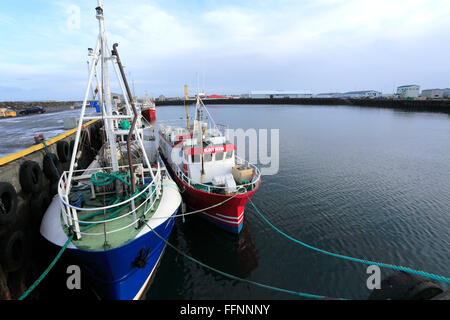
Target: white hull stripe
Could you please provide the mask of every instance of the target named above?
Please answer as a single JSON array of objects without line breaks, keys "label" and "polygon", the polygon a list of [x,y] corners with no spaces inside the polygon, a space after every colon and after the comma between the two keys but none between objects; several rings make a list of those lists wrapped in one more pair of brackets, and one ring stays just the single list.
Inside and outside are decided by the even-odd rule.
[{"label": "white hull stripe", "polygon": [[232,217],[221,215],[223,214],[216,213],[216,215],[226,219],[237,220],[241,220],[244,214],[244,210],[239,217]]},{"label": "white hull stripe", "polygon": [[243,214],[242,217],[239,219],[241,220],[236,221],[232,221],[219,218],[215,216],[209,214],[205,212],[203,212],[201,213],[213,219],[221,221],[227,223],[231,224],[238,225],[242,222],[243,218]]}]

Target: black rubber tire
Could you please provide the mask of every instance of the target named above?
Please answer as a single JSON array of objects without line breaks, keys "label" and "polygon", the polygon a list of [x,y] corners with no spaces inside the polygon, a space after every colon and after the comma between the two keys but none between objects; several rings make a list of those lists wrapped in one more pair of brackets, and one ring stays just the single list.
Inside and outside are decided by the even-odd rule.
[{"label": "black rubber tire", "polygon": [[89,133],[91,141],[92,147],[95,149],[97,149],[99,143],[98,134],[97,136],[97,131],[94,125],[91,125],[89,128]]},{"label": "black rubber tire", "polygon": [[72,154],[73,153],[75,140],[71,140],[70,143],[70,153]]},{"label": "black rubber tire", "polygon": [[2,242],[0,250],[0,260],[2,265],[5,272],[13,272],[19,269],[23,264],[25,255],[25,251],[26,246],[25,237],[24,233],[20,230],[15,230],[6,240]]},{"label": "black rubber tire", "polygon": [[14,188],[10,183],[4,182],[0,182],[0,225],[8,224],[13,220],[16,214],[18,200],[17,202],[17,194]]},{"label": "black rubber tire", "polygon": [[373,291],[368,300],[427,300],[432,298],[443,292],[442,288],[433,280],[417,275],[399,271],[384,279],[381,283],[381,289]]},{"label": "black rubber tire", "polygon": [[41,189],[43,177],[42,176],[42,171],[38,163],[31,161],[25,161],[21,166],[19,172],[19,179],[22,190],[27,193],[33,193],[37,192]]},{"label": "black rubber tire", "polygon": [[[23,266],[18,270],[14,272],[9,274],[8,279],[11,295],[12,299],[19,299],[25,291],[29,289],[30,287],[40,275],[38,268],[37,263],[33,261],[28,261],[30,262],[25,262]],[[39,298],[40,289],[36,288],[27,296],[26,300],[35,300]]]},{"label": "black rubber tire", "polygon": [[36,193],[31,196],[30,203],[30,214],[33,216],[31,217],[32,225],[33,229],[34,229],[38,230],[43,216],[45,212],[49,206],[51,202],[51,198],[49,194],[49,192],[43,190],[42,192]]},{"label": "black rubber tire", "polygon": [[71,154],[70,146],[68,142],[66,141],[58,141],[57,144],[57,150],[58,158],[60,162],[64,163],[70,160]]},{"label": "black rubber tire", "polygon": [[51,199],[58,193],[58,182],[54,182],[49,185],[49,195]]},{"label": "black rubber tire", "polygon": [[56,155],[52,153],[49,153],[44,156],[43,163],[43,169],[44,173],[48,179],[52,182],[59,180],[60,175],[61,173],[60,171],[58,159]]}]

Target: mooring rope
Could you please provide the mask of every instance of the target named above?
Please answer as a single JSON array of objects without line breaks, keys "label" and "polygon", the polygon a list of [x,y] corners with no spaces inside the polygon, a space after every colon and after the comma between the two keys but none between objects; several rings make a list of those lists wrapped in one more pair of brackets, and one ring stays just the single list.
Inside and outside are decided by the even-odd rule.
[{"label": "mooring rope", "polygon": [[411,268],[384,263],[361,259],[352,257],[323,250],[307,244],[296,239],[288,235],[273,225],[258,209],[251,199],[247,196],[249,201],[255,210],[268,225],[282,235],[296,243],[313,250],[327,255],[343,259],[361,263],[368,265],[375,265],[380,267],[389,268],[395,270],[402,271],[422,276],[431,279],[443,282],[450,283],[450,278],[438,275],[433,274],[418,270],[411,269]]},{"label": "mooring rope", "polygon": [[[144,222],[147,227],[160,239],[167,245],[177,252],[179,254],[190,260],[195,263],[200,265],[221,275],[228,278],[239,281],[267,289],[280,292],[302,297],[312,299],[325,299],[329,297],[307,293],[290,290],[276,287],[256,282],[251,280],[240,278],[231,274],[221,271],[213,267],[209,266],[194,258],[186,254],[179,249],[174,246],[161,236],[145,221]],[[338,300],[347,300],[345,299],[339,298]]]},{"label": "mooring rope", "polygon": [[47,275],[49,273],[56,263],[60,258],[72,240],[74,236],[73,233],[68,239],[57,255],[51,263],[47,268],[41,275],[29,288],[26,292],[22,294],[22,296],[17,300],[24,300]]},{"label": "mooring rope", "polygon": [[[239,189],[238,192],[231,197],[230,197],[223,201],[212,206],[193,211],[185,213],[162,217],[157,217],[157,219],[163,219],[172,218],[183,217],[183,218],[186,216],[191,215],[215,208],[220,206],[240,195],[244,194],[246,192],[239,192]],[[162,183],[162,186],[166,186],[170,187],[175,186],[171,183]],[[177,188],[172,188],[174,189],[178,191],[180,190]]]}]

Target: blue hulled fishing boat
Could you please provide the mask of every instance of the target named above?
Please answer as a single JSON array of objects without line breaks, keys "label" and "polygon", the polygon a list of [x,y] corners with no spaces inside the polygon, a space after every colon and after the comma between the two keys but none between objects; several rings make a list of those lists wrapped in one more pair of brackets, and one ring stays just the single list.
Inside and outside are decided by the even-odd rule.
[{"label": "blue hulled fishing boat", "polygon": [[[154,126],[142,117],[141,111],[133,100],[118,53],[117,44],[109,47],[105,33],[103,3],[99,0],[96,15],[99,22],[99,34],[95,50],[89,49],[89,55],[92,60],[87,88],[78,123],[78,129],[72,153],[69,171],[63,172],[58,184],[58,193],[47,210],[42,221],[40,230],[41,234],[53,247],[67,247],[65,253],[71,261],[82,269],[82,274],[88,278],[93,290],[102,299],[120,299],[128,300],[141,298],[157,268],[165,248],[165,240],[170,236],[174,222],[174,216],[181,205],[181,197],[178,189],[160,159],[155,145]],[[88,120],[102,122],[102,146],[92,162],[83,168],[81,161],[84,139],[90,139],[89,135],[83,134],[83,123]],[[118,107],[111,98],[109,71],[111,64],[114,69],[125,99],[123,107]],[[100,114],[85,114],[89,96],[95,78],[97,82],[98,103],[102,106]]]}]

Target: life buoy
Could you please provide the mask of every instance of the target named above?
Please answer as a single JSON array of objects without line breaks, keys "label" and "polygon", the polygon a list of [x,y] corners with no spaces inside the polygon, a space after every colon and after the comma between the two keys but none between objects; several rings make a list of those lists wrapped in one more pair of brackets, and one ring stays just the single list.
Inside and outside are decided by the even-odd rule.
[{"label": "life buoy", "polygon": [[31,193],[37,192],[41,189],[42,183],[42,172],[39,164],[33,161],[25,161],[21,166],[19,170],[19,179],[21,187],[24,192]]},{"label": "life buoy", "polygon": [[24,261],[25,251],[25,237],[24,233],[20,230],[16,230],[5,240],[7,241],[2,241],[0,252],[0,260],[2,264],[3,268],[5,272],[13,272],[19,269],[22,265]]},{"label": "life buoy", "polygon": [[0,223],[1,225],[9,223],[13,220],[16,214],[17,204],[17,194],[14,188],[10,183],[4,182],[0,182]]},{"label": "life buoy", "polygon": [[44,155],[43,164],[43,169],[44,173],[49,180],[52,181],[57,181],[59,178],[61,173],[59,167],[58,159],[56,155],[52,153],[48,153]]},{"label": "life buoy", "polygon": [[58,141],[57,144],[57,152],[59,161],[63,163],[68,161],[70,160],[71,152],[69,143],[66,141]]}]

